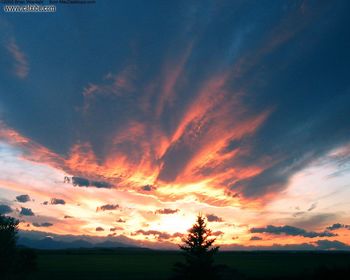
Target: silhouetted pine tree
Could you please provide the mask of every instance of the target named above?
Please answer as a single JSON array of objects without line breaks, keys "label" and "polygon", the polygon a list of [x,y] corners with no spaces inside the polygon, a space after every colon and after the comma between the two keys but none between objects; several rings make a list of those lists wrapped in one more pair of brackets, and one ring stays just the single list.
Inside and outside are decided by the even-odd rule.
[{"label": "silhouetted pine tree", "polygon": [[17,241],[18,227],[19,222],[17,219],[0,215],[0,278],[5,280],[10,279],[25,279],[27,273],[34,271],[36,268],[36,255],[34,251],[30,249],[18,249],[16,245]]},{"label": "silhouetted pine tree", "polygon": [[183,240],[184,244],[179,246],[184,252],[186,263],[179,263],[175,264],[174,272],[175,272],[173,279],[190,279],[194,280],[199,279],[220,279],[219,271],[220,267],[213,264],[214,261],[213,256],[218,252],[219,246],[212,246],[216,239],[211,237],[213,233],[207,227],[205,219],[202,215],[198,215],[196,223],[189,229],[188,234]]},{"label": "silhouetted pine tree", "polygon": [[9,275],[14,268],[15,264],[16,254],[17,253],[16,248],[17,235],[18,229],[18,225],[19,221],[13,218],[0,215],[0,270],[5,278]]}]

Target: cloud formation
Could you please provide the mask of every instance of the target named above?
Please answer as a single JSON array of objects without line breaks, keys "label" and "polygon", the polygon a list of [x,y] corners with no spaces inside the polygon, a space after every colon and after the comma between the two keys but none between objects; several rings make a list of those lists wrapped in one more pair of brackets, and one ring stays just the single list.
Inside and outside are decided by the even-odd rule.
[{"label": "cloud formation", "polygon": [[30,199],[29,195],[18,195],[20,196],[16,196],[16,200],[19,202],[24,203],[30,201]]},{"label": "cloud formation", "polygon": [[11,207],[7,205],[1,204],[0,207],[0,214],[7,214],[13,212],[12,208]]},{"label": "cloud formation", "polygon": [[313,210],[317,207],[317,202],[313,203],[307,210],[309,212]]},{"label": "cloud formation", "polygon": [[330,231],[341,229],[349,229],[350,231],[350,225],[343,224],[337,223],[336,223],[332,225],[328,227],[327,226],[327,230],[332,230]]},{"label": "cloud formation", "polygon": [[154,212],[157,214],[174,214],[178,212],[179,210],[180,209],[175,209],[165,208],[163,209],[159,209]]},{"label": "cloud formation", "polygon": [[251,228],[250,231],[252,233],[266,233],[278,235],[284,234],[285,235],[295,236],[299,236],[311,238],[320,237],[330,237],[337,236],[337,235],[328,231],[320,232],[307,231],[303,229],[291,226],[285,225],[287,226],[279,226],[267,225],[269,226],[258,228]]},{"label": "cloud formation", "polygon": [[350,246],[342,242],[335,240],[330,240],[324,239],[326,240],[320,240],[316,241],[316,243],[318,247],[318,249],[323,250],[349,250],[350,248]]},{"label": "cloud formation", "polygon": [[222,218],[217,216],[213,214],[207,214],[206,217],[209,222],[223,222],[223,219]]},{"label": "cloud formation", "polygon": [[120,230],[124,230],[124,228],[120,227],[114,227],[110,228],[111,233],[112,232]]},{"label": "cloud formation", "polygon": [[172,238],[181,237],[184,235],[180,233],[168,234],[170,233],[168,233],[155,230],[146,230],[148,231],[142,230],[137,230],[131,235],[141,235],[148,236],[150,235],[154,236],[158,239],[168,239]]},{"label": "cloud formation", "polygon": [[250,239],[250,241],[257,241],[262,240],[262,238],[258,236],[252,236]]},{"label": "cloud formation", "polygon": [[21,207],[21,210],[19,214],[25,216],[34,216],[34,215],[33,211],[29,208],[27,208]]},{"label": "cloud formation", "polygon": [[342,242],[335,240],[330,240],[324,239],[326,240],[319,240],[313,243],[290,244],[275,244],[266,246],[266,245],[253,246],[249,245],[242,245],[236,244],[227,246],[225,249],[234,250],[250,250],[248,251],[255,250],[269,250],[273,251],[277,250],[292,251],[290,250],[297,251],[308,251],[331,250],[350,250],[350,246]]},{"label": "cloud formation", "polygon": [[28,60],[26,56],[20,48],[15,39],[13,37],[7,45],[7,49],[12,56],[14,60],[14,72],[19,78],[23,79],[27,77],[29,72],[29,65]]},{"label": "cloud formation", "polygon": [[141,188],[143,191],[147,191],[148,192],[152,191],[156,189],[154,186],[150,185],[144,185],[146,186],[142,186]]},{"label": "cloud formation", "polygon": [[53,224],[48,222],[39,223],[35,222],[31,224],[35,227],[49,227],[53,226]]},{"label": "cloud formation", "polygon": [[105,204],[107,205],[103,205],[99,207],[97,207],[96,211],[110,211],[115,210],[119,208],[119,205],[117,204]]},{"label": "cloud formation", "polygon": [[65,205],[66,203],[64,199],[54,198],[53,197],[50,201],[50,204],[53,205]]},{"label": "cloud formation", "polygon": [[97,181],[91,180],[81,177],[77,177],[73,176],[72,178],[72,182],[73,186],[86,187],[106,188],[110,188],[113,186],[109,183],[104,181]]},{"label": "cloud formation", "polygon": [[[320,5],[314,14],[315,9],[289,5],[285,10],[281,4],[276,3],[268,8],[272,23],[264,17],[246,36],[239,26],[251,23],[246,18],[226,17],[225,25],[232,27],[232,34],[227,32],[218,19],[228,12],[218,6],[218,18],[213,19],[211,31],[197,23],[203,34],[198,37],[171,33],[174,41],[184,42],[183,48],[175,48],[167,41],[159,42],[159,51],[149,50],[145,42],[140,42],[141,55],[145,59],[123,61],[114,68],[100,69],[91,77],[80,82],[82,90],[72,97],[72,105],[61,102],[70,98],[71,90],[51,101],[50,106],[57,114],[40,111],[40,118],[26,118],[17,99],[6,95],[5,105],[17,112],[7,116],[15,131],[25,132],[19,144],[30,150],[27,154],[63,170],[68,174],[76,174],[71,179],[73,185],[81,187],[112,188],[151,192],[163,201],[178,200],[191,194],[201,201],[219,206],[270,198],[286,188],[290,178],[311,163],[331,150],[348,142],[350,134],[347,113],[347,79],[335,73],[341,71],[341,66],[333,61],[342,61],[338,56],[346,54],[347,44],[329,44],[325,37],[335,35],[329,30],[324,30],[325,34],[317,38],[325,44],[317,44],[318,54],[332,54],[331,58],[325,59],[326,55],[316,55],[309,49],[300,49],[295,46],[315,44],[306,34],[318,26],[318,21],[330,8],[326,5]],[[33,98],[35,93],[29,92],[26,101],[28,110],[38,107]],[[336,79],[339,89],[334,97],[328,90]],[[35,124],[37,119],[45,119],[45,129],[37,130]],[[222,35],[222,44],[213,46],[212,36]],[[294,53],[303,63],[295,59],[283,60],[290,53]],[[327,105],[327,97],[334,100],[328,111],[321,109]],[[321,64],[316,71],[310,71],[309,67],[314,64],[308,60]],[[308,73],[299,77],[298,83],[294,82],[295,73]],[[344,38],[347,31],[341,28],[339,38]],[[323,86],[317,86],[309,81],[322,81]],[[212,59],[207,59],[207,53],[216,54]],[[232,3],[232,10],[243,8]],[[258,15],[262,6],[253,7]],[[245,3],[246,10],[251,10],[250,4]],[[330,77],[326,69],[334,69]],[[268,65],[265,70],[261,71],[261,65]],[[193,64],[196,68],[208,70],[194,71]],[[66,119],[63,123],[56,115]],[[151,70],[144,66],[152,64]],[[69,122],[71,114],[75,121]],[[61,124],[50,126],[46,123]],[[188,26],[196,25],[191,21]],[[277,11],[283,10],[283,16]],[[39,108],[46,108],[44,103]],[[193,188],[196,184],[202,187]],[[271,56],[275,52],[280,55]]]},{"label": "cloud formation", "polygon": [[222,231],[216,231],[212,232],[212,235],[215,236],[220,236],[224,234],[224,232]]}]

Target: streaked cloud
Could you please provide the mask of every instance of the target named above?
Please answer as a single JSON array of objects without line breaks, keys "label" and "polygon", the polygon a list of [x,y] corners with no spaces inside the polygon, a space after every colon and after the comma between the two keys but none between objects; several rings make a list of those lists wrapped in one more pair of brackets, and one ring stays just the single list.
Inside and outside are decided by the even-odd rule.
[{"label": "streaked cloud", "polygon": [[48,222],[38,223],[34,222],[32,225],[35,227],[49,227],[53,226],[53,224]]},{"label": "streaked cloud", "polygon": [[283,234],[293,236],[301,236],[310,238],[321,237],[330,237],[335,236],[337,235],[328,231],[321,232],[317,232],[307,231],[303,229],[290,226],[286,225],[287,226],[278,226],[268,225],[268,226],[260,228],[251,228],[250,231],[252,233],[266,233],[278,235]]},{"label": "streaked cloud", "polygon": [[313,210],[317,207],[317,202],[314,203],[306,210],[309,211],[309,212]]},{"label": "streaked cloud", "polygon": [[258,236],[252,236],[250,239],[250,241],[257,241],[262,240],[262,238]]},{"label": "streaked cloud", "polygon": [[212,235],[215,236],[220,236],[224,235],[224,232],[222,231],[216,231],[212,232]]},{"label": "streaked cloud", "polygon": [[29,63],[27,57],[21,49],[18,44],[14,38],[10,39],[10,40],[7,45],[7,49],[9,53],[10,53],[14,60],[14,72],[19,78],[24,79],[28,76],[30,68],[29,67]]},{"label": "streaked cloud", "polygon": [[154,212],[157,214],[166,214],[166,215],[170,214],[174,214],[178,212],[179,210],[180,209],[175,209],[166,208],[162,209],[159,209]]},{"label": "streaked cloud", "polygon": [[72,178],[72,182],[73,186],[85,187],[89,187],[104,188],[111,188],[112,186],[110,183],[102,181],[95,181],[80,177],[77,177],[73,176]]},{"label": "streaked cloud", "polygon": [[154,236],[158,239],[168,239],[173,238],[182,237],[183,234],[179,233],[169,234],[165,232],[162,232],[154,230],[146,230],[148,231],[142,230],[137,230],[131,235],[139,235],[150,236],[150,235]]},{"label": "streaked cloud", "polygon": [[122,227],[114,227],[110,228],[110,230],[111,232],[124,230],[124,228]]}]

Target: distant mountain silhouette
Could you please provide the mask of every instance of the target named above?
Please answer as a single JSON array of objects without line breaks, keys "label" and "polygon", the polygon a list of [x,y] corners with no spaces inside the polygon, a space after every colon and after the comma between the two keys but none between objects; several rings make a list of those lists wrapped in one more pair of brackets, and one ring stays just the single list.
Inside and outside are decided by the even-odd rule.
[{"label": "distant mountain silhouette", "polygon": [[125,247],[138,247],[136,246],[130,246],[130,245],[119,242],[109,241],[103,241],[105,242],[98,243],[93,247],[104,248],[108,248]]},{"label": "distant mountain silhouette", "polygon": [[144,241],[134,240],[124,235],[108,236],[75,235],[61,235],[47,232],[35,231],[21,231],[20,229],[18,244],[26,247],[40,249],[64,249],[87,248],[132,248],[167,249],[171,248],[174,249],[178,249],[177,245],[169,242],[159,242],[155,243],[150,241]]},{"label": "distant mountain silhouette", "polygon": [[66,241],[55,240],[54,238],[48,237],[43,238],[38,240],[22,237],[18,241],[18,245],[30,248],[41,249],[65,249],[88,248],[139,248],[138,246],[134,246],[129,244],[126,244],[121,242],[107,241],[96,243],[92,243],[84,240]]}]

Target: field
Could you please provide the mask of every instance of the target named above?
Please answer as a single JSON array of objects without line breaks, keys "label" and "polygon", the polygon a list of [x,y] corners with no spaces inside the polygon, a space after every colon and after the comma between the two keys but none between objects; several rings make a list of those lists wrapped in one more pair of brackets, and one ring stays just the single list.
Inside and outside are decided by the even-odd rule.
[{"label": "field", "polygon": [[[58,279],[62,280],[71,279],[146,279],[153,280],[168,279],[171,274],[173,264],[184,259],[178,252],[170,251],[132,250],[63,250],[61,251],[38,251],[37,261],[38,263],[38,271],[28,277],[31,279],[45,279],[54,280]],[[332,268],[336,267],[340,268],[349,266],[350,262],[350,253],[314,252],[220,252],[216,258],[216,263],[227,265],[232,276],[232,271],[236,271],[234,279],[240,279],[239,275],[243,275],[248,278],[253,279],[271,279],[281,277],[292,277],[300,275],[305,275],[322,266],[326,266]],[[232,279],[231,275],[228,279]]]}]

